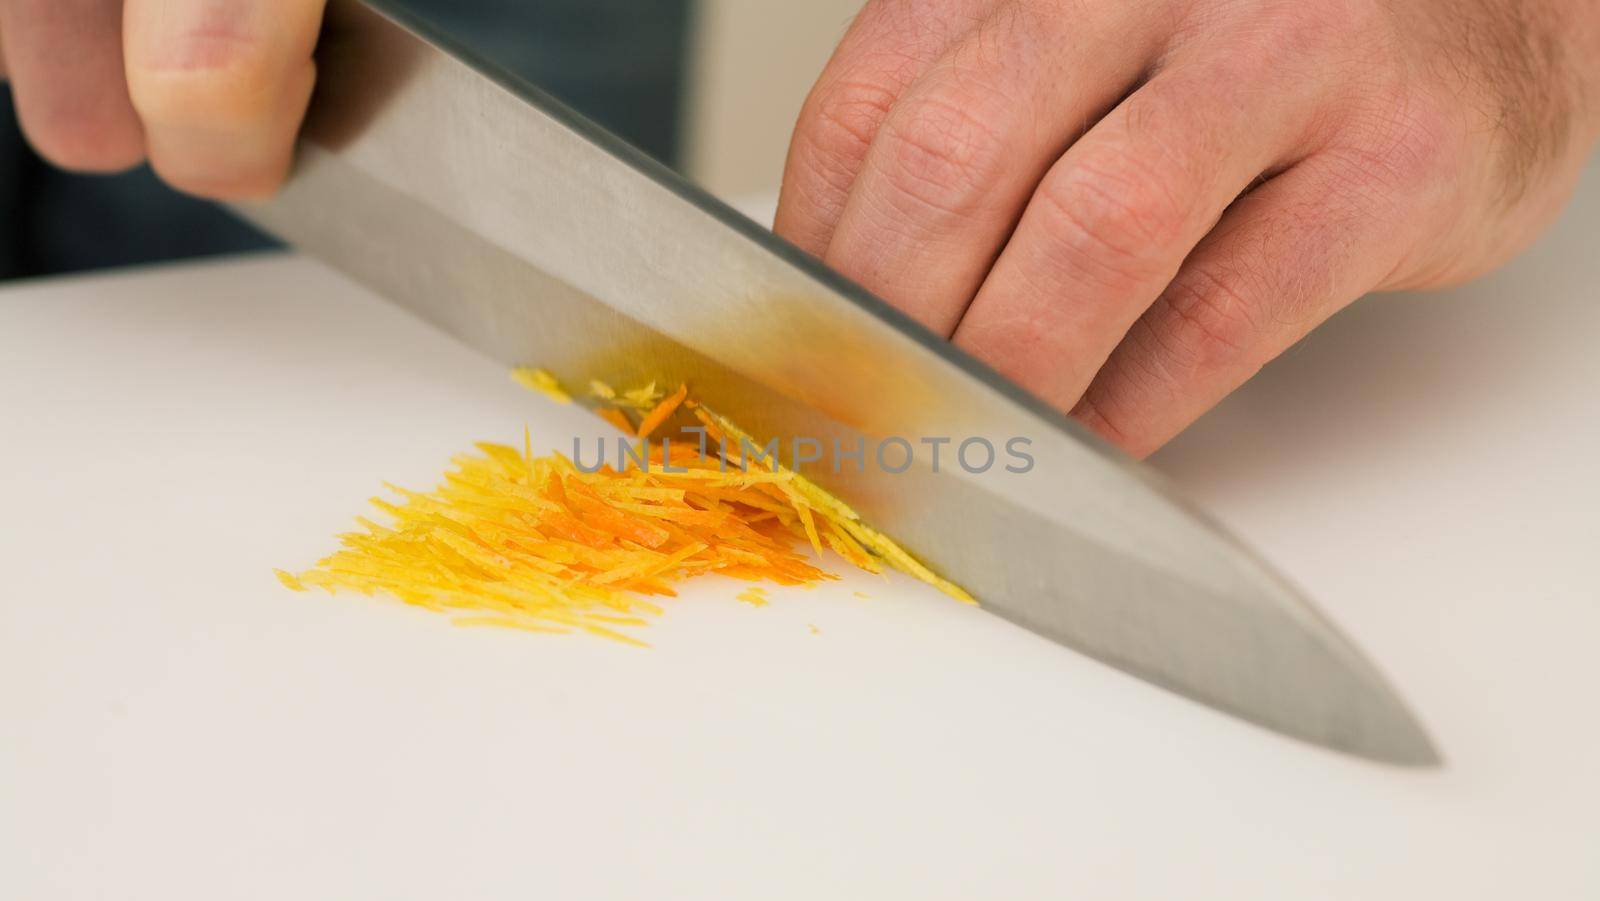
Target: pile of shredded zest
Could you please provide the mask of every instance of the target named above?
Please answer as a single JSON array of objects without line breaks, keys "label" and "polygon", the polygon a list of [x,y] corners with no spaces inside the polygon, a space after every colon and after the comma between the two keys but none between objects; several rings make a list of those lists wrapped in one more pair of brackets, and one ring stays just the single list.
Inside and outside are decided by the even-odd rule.
[{"label": "pile of shredded zest", "polygon": [[[745,434],[688,398],[686,386],[663,398],[654,385],[623,393],[594,382],[590,393],[605,402],[599,415],[647,445],[649,465],[584,472],[562,454],[534,457],[526,429],[522,449],[487,442],[453,459],[454,468],[432,492],[416,492],[385,484],[400,500],[372,499],[389,524],[358,517],[362,530],[340,536],[342,548],[302,574],[276,573],[288,588],[386,593],[412,605],[454,614],[456,625],[506,627],[538,632],[586,632],[638,646],[645,643],[621,630],[643,626],[663,609],[649,598],[674,596],[674,583],[711,572],[747,581],[810,586],[836,577],[818,567],[796,546],[803,542],[820,555],[825,547],[864,570],[877,573],[886,565],[914,576],[967,603],[973,600],[964,590],[938,577],[831,494],[765,456],[740,457]],[[681,408],[691,411],[715,443],[703,456],[697,441],[674,441],[669,448],[648,438]],[[543,370],[516,370],[516,380],[565,403],[571,396]],[[738,597],[756,607],[767,603],[766,592],[753,586]]]}]

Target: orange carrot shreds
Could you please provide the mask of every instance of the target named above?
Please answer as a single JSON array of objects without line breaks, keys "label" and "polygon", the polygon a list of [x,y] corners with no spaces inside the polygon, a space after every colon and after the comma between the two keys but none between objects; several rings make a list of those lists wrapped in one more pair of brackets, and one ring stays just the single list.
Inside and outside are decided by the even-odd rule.
[{"label": "orange carrot shreds", "polygon": [[[305,573],[277,573],[285,587],[391,595],[408,604],[452,614],[462,626],[498,626],[536,632],[581,632],[634,644],[641,643],[629,633],[663,609],[646,598],[674,596],[674,585],[685,578],[720,573],[754,581],[787,585],[809,585],[832,579],[800,550],[800,533],[771,519],[746,526],[742,519],[767,516],[772,500],[761,481],[741,485],[735,474],[700,468],[676,474],[659,465],[665,454],[657,447],[652,467],[583,472],[559,454],[539,457],[498,444],[482,443],[471,453],[455,456],[453,468],[432,491],[418,492],[391,486],[393,497],[372,499],[383,520],[358,519],[359,529],[340,537],[340,548]],[[716,490],[715,511],[695,499],[698,491]]]},{"label": "orange carrot shreds", "polygon": [[[835,578],[812,562],[829,550],[863,570],[899,569],[969,603],[966,592],[937,576],[832,495],[771,459],[743,459],[744,432],[689,398],[686,385],[665,396],[655,385],[620,393],[597,381],[589,393],[610,403],[597,412],[637,439],[639,457],[588,473],[560,454],[534,457],[531,436],[525,428],[521,448],[486,442],[452,459],[453,467],[430,492],[385,485],[394,497],[371,499],[387,522],[358,517],[359,530],[339,536],[340,548],[303,573],[274,572],[286,588],[387,594],[408,604],[452,615],[456,625],[557,633],[587,633],[629,644],[644,645],[625,630],[639,628],[664,609],[648,598],[676,597],[674,586],[685,579],[716,574],[755,583],[810,587]],[[689,440],[649,441],[681,407],[702,421],[716,451]],[[547,371],[519,368],[516,380],[563,403],[572,399]],[[739,600],[760,607],[770,600],[758,584],[738,594]]]},{"label": "orange carrot shreds", "polygon": [[617,428],[625,434],[634,435],[634,427],[623,412],[615,408],[608,407],[599,409],[595,412],[604,420]]},{"label": "orange carrot shreds", "polygon": [[687,385],[681,385],[674,393],[668,396],[647,413],[641,422],[637,434],[641,438],[648,438],[652,432],[666,421],[687,397]]},{"label": "orange carrot shreds", "polygon": [[[780,482],[794,506],[806,519],[814,511],[846,547],[852,545],[875,562],[879,561],[929,584],[961,602],[976,604],[975,599],[961,587],[937,575],[881,532],[866,525],[852,508],[808,479],[769,460],[752,456],[746,463],[783,477]],[[742,459],[742,450],[747,441],[753,448],[760,446],[728,420],[697,404],[690,408],[719,445],[741,455],[729,458],[735,468]],[[852,555],[830,541],[829,545],[849,559]],[[862,568],[873,569],[854,560]]]},{"label": "orange carrot shreds", "polygon": [[613,544],[613,536],[602,531],[588,526],[566,513],[547,512],[538,519],[539,524],[550,536],[570,542],[576,542],[590,548],[603,549]]},{"label": "orange carrot shreds", "polygon": [[626,539],[647,548],[654,549],[661,547],[671,536],[671,532],[652,522],[616,509],[589,492],[587,496],[579,494],[571,497],[573,508],[583,522],[618,539]]},{"label": "orange carrot shreds", "polygon": [[651,409],[663,395],[654,381],[645,386],[623,392],[615,399],[615,403],[631,406],[637,409]]},{"label": "orange carrot shreds", "polygon": [[525,387],[543,394],[559,403],[568,404],[572,402],[572,398],[561,386],[556,378],[546,370],[520,366],[512,371],[512,378]]}]

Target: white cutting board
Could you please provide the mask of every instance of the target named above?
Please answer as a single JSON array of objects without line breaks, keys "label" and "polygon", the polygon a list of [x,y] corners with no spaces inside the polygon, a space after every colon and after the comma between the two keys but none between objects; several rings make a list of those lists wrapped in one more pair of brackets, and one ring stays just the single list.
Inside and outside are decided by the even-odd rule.
[{"label": "white cutting board", "polygon": [[1311,591],[1397,681],[1451,758],[1443,772],[1391,770],[1287,741],[1158,691],[910,582],[853,575],[819,590],[777,590],[764,610],[735,602],[735,582],[693,583],[649,631],[648,652],[591,639],[452,628],[443,618],[375,599],[286,592],[270,571],[309,565],[385,480],[430,486],[452,453],[479,439],[515,440],[527,421],[540,447],[565,448],[592,420],[519,389],[500,370],[315,263],[279,256],[15,285],[0,290],[0,899],[870,898],[1571,899],[1600,897],[1600,478],[1599,178],[1559,229],[1509,271],[1450,296],[1374,300],[1341,316],[1159,457],[1158,463]]}]

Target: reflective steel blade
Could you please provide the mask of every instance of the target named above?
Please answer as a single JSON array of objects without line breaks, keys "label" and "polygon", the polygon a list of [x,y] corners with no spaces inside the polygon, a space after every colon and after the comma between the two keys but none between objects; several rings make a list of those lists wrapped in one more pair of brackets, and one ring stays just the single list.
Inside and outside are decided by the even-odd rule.
[{"label": "reflective steel blade", "polygon": [[[845,452],[865,446],[865,472],[841,454],[841,473],[826,466],[806,470],[941,573],[969,589],[992,612],[1152,682],[1290,735],[1385,761],[1426,765],[1438,759],[1427,735],[1386,682],[1355,648],[1273,571],[1161,486],[1154,476],[855,286],[547,97],[386,1],[334,3],[318,54],[320,82],[291,184],[270,203],[242,208],[245,215],[503,363],[542,365],[570,384],[689,383],[704,402],[760,438],[805,436]],[[999,457],[985,472],[969,472],[956,457],[959,442],[987,440]],[[1004,450],[1012,440],[1035,461],[1031,471]],[[898,437],[915,450],[916,463],[895,474],[905,455]],[[966,462],[982,469],[983,444],[974,442]]]}]

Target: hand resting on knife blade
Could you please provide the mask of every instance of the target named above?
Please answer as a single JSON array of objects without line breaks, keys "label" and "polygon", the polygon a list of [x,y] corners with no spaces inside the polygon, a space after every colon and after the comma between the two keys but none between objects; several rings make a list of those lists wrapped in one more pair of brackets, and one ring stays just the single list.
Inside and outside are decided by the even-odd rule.
[{"label": "hand resting on knife blade", "polygon": [[[1483,274],[1522,250],[1558,213],[1600,132],[1600,0],[868,0],[802,107],[784,174],[776,230],[1135,455],[1151,452],[1336,310],[1368,291],[1443,287]],[[312,58],[323,0],[0,0],[0,71],[9,72],[23,129],[43,156],[68,169],[114,172],[146,159],[175,188],[231,200],[270,193],[283,179],[315,76]]]}]

